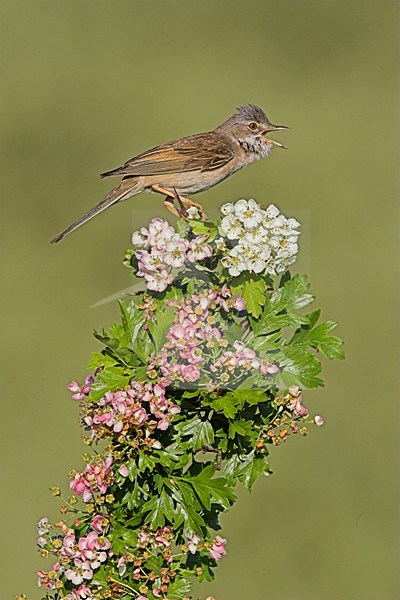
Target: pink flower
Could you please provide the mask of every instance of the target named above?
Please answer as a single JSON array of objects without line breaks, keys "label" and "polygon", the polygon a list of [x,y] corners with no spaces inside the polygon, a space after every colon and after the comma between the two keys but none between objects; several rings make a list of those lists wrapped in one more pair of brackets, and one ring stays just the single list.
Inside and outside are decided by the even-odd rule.
[{"label": "pink flower", "polygon": [[200,369],[195,365],[181,365],[181,372],[182,376],[185,380],[189,382],[193,382],[197,381],[200,377]]},{"label": "pink flower", "polygon": [[66,388],[73,392],[72,399],[77,400],[81,400],[88,395],[93,384],[94,380],[92,376],[87,376],[83,385],[79,385],[76,381],[72,381]]},{"label": "pink flower", "polygon": [[241,311],[245,310],[246,306],[246,305],[244,298],[240,297],[240,296],[236,298],[233,303],[233,307],[238,311]]},{"label": "pink flower", "polygon": [[65,577],[69,580],[75,585],[78,585],[82,583],[84,579],[90,580],[93,576],[93,571],[88,561],[83,561],[77,558],[74,561],[75,569],[67,569],[65,572]]},{"label": "pink flower", "polygon": [[120,469],[119,467],[119,472],[121,476],[126,477],[130,476],[129,475],[129,471],[126,465],[121,465]]},{"label": "pink flower", "polygon": [[145,278],[148,289],[154,291],[161,292],[165,290],[172,281],[172,276],[164,269],[156,273],[150,274],[145,274]]},{"label": "pink flower", "polygon": [[169,223],[159,218],[155,218],[150,222],[148,230],[149,231],[148,240],[148,244],[151,246],[156,247],[161,249],[165,248],[165,244],[170,240],[178,236],[178,235],[173,227],[169,225]]},{"label": "pink flower", "polygon": [[78,549],[75,537],[75,535],[71,534],[64,536],[61,552],[62,554],[68,557],[74,557],[78,556]]},{"label": "pink flower", "polygon": [[139,270],[138,275],[142,276],[146,273],[153,273],[163,268],[164,266],[164,257],[163,252],[154,248],[149,252],[146,250],[140,250],[136,251],[135,255],[139,262]]},{"label": "pink flower", "polygon": [[323,417],[319,415],[315,415],[314,420],[314,421],[318,428],[319,427],[323,425],[324,425],[324,419]]},{"label": "pink flower", "polygon": [[[143,230],[145,231],[137,231],[133,232],[132,237],[132,243],[135,247],[136,246],[144,248],[148,243],[147,240],[148,234],[147,229],[146,231],[144,227]],[[147,236],[145,233],[143,232],[147,232]]]},{"label": "pink flower", "polygon": [[218,536],[217,535],[210,551],[211,556],[214,560],[218,561],[220,560],[222,556],[226,555],[226,552],[225,545],[227,542],[227,540]]},{"label": "pink flower", "polygon": [[188,541],[187,544],[189,551],[191,554],[195,554],[197,552],[197,548],[198,544],[201,539],[198,535],[194,534],[191,540]]},{"label": "pink flower", "polygon": [[132,416],[135,422],[139,425],[141,425],[146,422],[148,418],[146,410],[142,407],[136,409],[132,412]]},{"label": "pink flower", "polygon": [[187,242],[182,239],[177,240],[172,240],[166,243],[165,247],[164,262],[171,267],[178,268],[183,266],[186,260],[186,256]]},{"label": "pink flower", "polygon": [[188,260],[193,263],[195,262],[204,260],[204,259],[212,256],[212,249],[210,245],[205,243],[206,236],[202,235],[195,238],[190,242],[189,246],[189,250],[187,254]]},{"label": "pink flower", "polygon": [[46,517],[40,520],[37,525],[37,531],[39,536],[47,534],[49,531],[49,519]]},{"label": "pink flower", "polygon": [[261,363],[261,365],[260,369],[263,374],[274,374],[279,371],[279,369],[277,365],[273,363],[269,362],[263,362],[265,363]]},{"label": "pink flower", "polygon": [[92,528],[93,530],[98,532],[99,533],[103,533],[104,527],[109,524],[108,523],[108,519],[102,515],[95,515],[92,521]]}]

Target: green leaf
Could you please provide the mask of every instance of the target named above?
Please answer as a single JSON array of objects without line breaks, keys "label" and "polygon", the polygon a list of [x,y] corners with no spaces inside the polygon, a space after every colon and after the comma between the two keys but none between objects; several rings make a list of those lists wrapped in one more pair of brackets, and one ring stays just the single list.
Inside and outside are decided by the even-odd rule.
[{"label": "green leaf", "polygon": [[211,407],[218,413],[222,413],[225,417],[229,419],[233,419],[241,407],[239,402],[233,393],[229,393],[211,402],[210,403]]},{"label": "green leaf", "polygon": [[246,488],[246,489],[251,490],[251,489],[260,474],[261,475],[267,476],[271,473],[267,459],[263,456],[259,456],[255,457],[253,455],[252,459],[245,464],[240,471],[238,476]]},{"label": "green leaf", "polygon": [[204,446],[209,446],[213,444],[214,440],[214,432],[211,423],[205,419],[203,420],[195,416],[195,418],[182,425],[181,432],[183,437],[192,437],[192,448],[195,450],[201,449],[203,445]]},{"label": "green leaf", "polygon": [[328,358],[333,358],[344,359],[345,356],[342,347],[343,342],[339,337],[330,335],[330,333],[337,325],[337,323],[332,321],[328,321],[312,328],[305,328],[295,333],[290,343],[293,346],[311,346],[318,349]]},{"label": "green leaf", "polygon": [[168,590],[168,598],[171,600],[182,600],[189,592],[191,588],[191,584],[188,580],[181,578],[177,577],[174,582],[169,585]]},{"label": "green leaf", "polygon": [[92,581],[93,584],[96,585],[104,587],[108,585],[108,574],[105,569],[102,565],[97,571],[95,571]]},{"label": "green leaf", "polygon": [[193,443],[192,445],[194,450],[200,449],[204,446],[212,446],[214,439],[214,432],[211,423],[207,420],[199,421],[198,427],[194,430],[193,435]]},{"label": "green leaf", "polygon": [[218,234],[218,228],[213,222],[207,221],[206,222],[194,220],[189,220],[189,223],[192,229],[192,232],[196,235],[202,235],[206,236],[205,241],[206,243],[210,242],[214,240]]},{"label": "green leaf", "polygon": [[120,388],[123,388],[128,385],[132,375],[126,371],[123,367],[115,366],[113,367],[108,367],[98,373],[97,378],[101,381],[97,381],[92,385],[90,393],[88,397],[89,401],[93,402],[97,402],[104,396],[107,391],[113,392]]},{"label": "green leaf", "polygon": [[154,530],[160,527],[163,527],[167,518],[172,524],[174,519],[174,505],[172,499],[164,489],[159,496],[153,496],[143,507],[143,512],[148,514],[145,519],[145,522],[148,523],[150,528]]},{"label": "green leaf", "polygon": [[277,382],[281,381],[285,387],[289,387],[292,385],[298,385],[311,388],[324,386],[324,381],[317,376],[321,371],[321,366],[318,360],[312,353],[300,346],[287,346],[282,349],[282,354],[278,355],[278,360],[281,371],[274,376]]},{"label": "green leaf", "polygon": [[166,341],[166,336],[174,320],[175,314],[175,308],[171,306],[166,306],[163,310],[161,309],[157,310],[152,320],[148,322],[148,328],[151,335],[156,353],[158,353]]},{"label": "green leaf", "polygon": [[213,478],[216,469],[215,465],[208,465],[207,467],[203,468],[197,476],[180,478],[180,480],[189,484],[192,486],[203,506],[208,510],[210,509],[212,500],[219,502],[224,508],[228,508],[233,503],[236,498],[232,488],[227,484],[227,480],[223,477]]},{"label": "green leaf", "polygon": [[251,422],[244,419],[229,422],[229,429],[228,438],[233,439],[238,435],[244,437],[248,436],[253,437],[254,435],[253,427]]},{"label": "green leaf", "polygon": [[246,311],[256,319],[261,315],[263,306],[264,306],[266,299],[266,283],[260,276],[248,272],[244,272],[232,281],[231,288],[234,295],[239,295],[243,297],[246,303]]}]

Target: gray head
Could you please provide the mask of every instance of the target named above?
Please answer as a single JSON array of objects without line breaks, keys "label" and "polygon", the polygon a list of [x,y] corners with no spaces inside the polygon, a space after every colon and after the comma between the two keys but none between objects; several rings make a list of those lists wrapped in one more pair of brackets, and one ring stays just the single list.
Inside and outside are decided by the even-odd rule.
[{"label": "gray head", "polygon": [[250,147],[258,148],[265,145],[270,146],[275,145],[279,147],[286,147],[272,139],[266,138],[266,134],[272,131],[283,129],[288,129],[288,127],[274,124],[270,121],[262,109],[255,105],[249,104],[237,108],[236,113],[229,118],[221,125],[217,129],[233,136],[240,143]]}]

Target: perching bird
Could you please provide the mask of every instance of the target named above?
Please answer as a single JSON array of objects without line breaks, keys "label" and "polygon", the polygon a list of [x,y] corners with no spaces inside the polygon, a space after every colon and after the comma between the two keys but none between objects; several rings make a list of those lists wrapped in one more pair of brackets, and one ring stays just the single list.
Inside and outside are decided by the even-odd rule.
[{"label": "perching bird", "polygon": [[[131,159],[119,168],[103,173],[101,177],[123,176],[122,181],[107,194],[99,203],[53,239],[51,243],[57,243],[69,233],[108,207],[146,190],[151,190],[164,194],[166,207],[177,215],[184,213],[183,206],[196,206],[204,216],[203,206],[182,196],[201,192],[217,184],[240,169],[260,158],[269,156],[274,145],[285,148],[282,144],[266,137],[269,132],[289,127],[273,125],[260,107],[253,105],[247,105],[238,108],[236,113],[212,131],[181,138],[149,150]],[[178,201],[182,211],[177,210],[173,203],[174,198]]]}]

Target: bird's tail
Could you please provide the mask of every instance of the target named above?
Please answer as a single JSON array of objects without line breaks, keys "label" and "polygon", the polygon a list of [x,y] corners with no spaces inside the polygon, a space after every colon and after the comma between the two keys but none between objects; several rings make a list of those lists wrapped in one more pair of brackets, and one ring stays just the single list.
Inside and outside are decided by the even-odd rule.
[{"label": "bird's tail", "polygon": [[138,178],[125,178],[114,188],[95,206],[64,230],[53,239],[52,238],[51,243],[57,243],[67,235],[90,219],[110,206],[141,192],[142,188],[139,184]]}]

